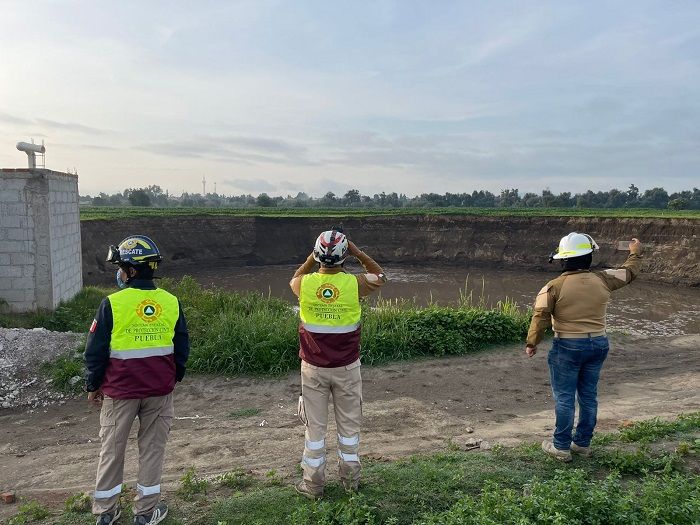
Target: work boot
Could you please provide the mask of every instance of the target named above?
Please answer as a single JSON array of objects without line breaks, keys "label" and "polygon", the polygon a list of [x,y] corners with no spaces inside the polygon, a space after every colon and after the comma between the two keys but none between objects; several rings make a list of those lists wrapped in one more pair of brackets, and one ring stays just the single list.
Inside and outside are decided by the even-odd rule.
[{"label": "work boot", "polygon": [[354,493],[358,492],[359,488],[359,479],[358,481],[354,481],[343,479],[340,480],[345,491],[346,492],[350,493]]},{"label": "work boot", "polygon": [[99,515],[96,521],[96,525],[113,525],[118,520],[121,515],[121,510],[118,505],[115,510],[110,512],[103,513]]},{"label": "work boot", "polygon": [[156,505],[151,511],[147,513],[134,516],[134,525],[155,525],[163,521],[166,517],[168,513],[168,507],[165,503],[161,502]]},{"label": "work boot", "polygon": [[303,496],[308,499],[313,500],[317,500],[323,497],[323,492],[318,492],[310,490],[306,483],[302,480],[295,484],[294,487],[297,493]]},{"label": "work boot", "polygon": [[556,448],[551,441],[546,440],[542,442],[542,450],[549,455],[559,461],[564,462],[571,462],[572,458],[570,450],[561,450]]},{"label": "work boot", "polygon": [[570,451],[575,454],[579,455],[583,457],[590,457],[592,453],[590,446],[588,447],[583,447],[576,444],[572,442],[570,447]]}]

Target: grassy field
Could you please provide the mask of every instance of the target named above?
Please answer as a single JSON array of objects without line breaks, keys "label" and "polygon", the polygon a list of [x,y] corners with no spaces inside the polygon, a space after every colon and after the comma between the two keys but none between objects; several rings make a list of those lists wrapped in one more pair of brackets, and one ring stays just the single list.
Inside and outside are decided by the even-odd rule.
[{"label": "grassy field", "polygon": [[[284,478],[274,471],[258,477],[239,469],[213,478],[200,477],[193,469],[186,470],[177,488],[172,486],[166,496],[172,512],[164,524],[217,525],[459,525],[585,525],[648,525],[657,524],[694,525],[700,522],[700,413],[692,413],[669,422],[654,420],[634,424],[614,433],[598,435],[594,440],[595,454],[590,458],[575,457],[573,463],[565,465],[545,456],[537,443],[525,444],[513,449],[496,448],[489,452],[465,451],[456,443],[448,450],[393,462],[365,461],[359,494],[345,494],[335,481],[328,484],[323,501],[311,502],[295,494],[291,484],[300,474]],[[17,516],[7,523],[14,525],[37,522],[73,525],[91,522],[86,494],[76,494],[68,499],[64,509],[47,509],[35,502],[26,501]],[[133,491],[131,486],[121,501],[127,515],[121,521],[128,522]]]},{"label": "grassy field", "polygon": [[[273,375],[283,374],[298,367],[298,315],[288,301],[258,293],[237,293],[214,289],[204,289],[191,278],[186,277],[179,281],[163,279],[158,284],[180,298],[190,331],[191,349],[188,370],[211,373]],[[529,313],[517,309],[508,301],[489,308],[465,294],[457,307],[430,306],[421,308],[412,302],[381,301],[362,305],[362,343],[363,363],[370,365],[393,361],[451,354],[465,354],[494,345],[523,341],[529,324]],[[55,312],[24,315],[0,315],[0,327],[42,327],[56,331],[86,332],[101,300],[114,290],[86,287],[73,299],[59,306]],[[56,361],[48,372],[58,387],[62,384],[59,378],[75,376],[76,357],[68,356]]]},{"label": "grassy field", "polygon": [[501,217],[538,217],[542,216],[587,217],[652,218],[675,218],[700,219],[700,210],[633,209],[537,208],[399,208],[395,209],[373,208],[265,208],[261,207],[243,208],[154,208],[132,207],[98,207],[86,206],[80,208],[81,220],[113,219],[128,218],[189,216],[223,216],[246,217],[256,216],[269,217],[356,217],[426,215],[486,216]]}]

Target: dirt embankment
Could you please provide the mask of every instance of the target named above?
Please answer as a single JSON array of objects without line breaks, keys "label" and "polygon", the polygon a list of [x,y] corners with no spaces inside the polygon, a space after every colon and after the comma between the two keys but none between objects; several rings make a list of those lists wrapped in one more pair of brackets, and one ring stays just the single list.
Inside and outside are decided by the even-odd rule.
[{"label": "dirt embankment", "polygon": [[444,263],[461,267],[480,267],[535,270],[551,270],[546,258],[562,236],[572,231],[591,233],[601,247],[596,261],[602,266],[613,266],[619,262],[620,254],[615,252],[615,241],[638,237],[646,244],[643,279],[700,287],[700,221],[688,219],[657,219],[542,217],[397,216],[393,217],[357,217],[341,219],[242,217],[187,217],[85,221],[81,223],[84,282],[88,284],[104,282],[104,273],[113,271],[103,262],[109,244],[118,242],[129,234],[139,233],[152,236],[164,253],[169,268],[182,268],[196,264],[266,265],[299,263],[307,256],[316,235],[321,231],[341,222],[350,237],[383,263]]}]

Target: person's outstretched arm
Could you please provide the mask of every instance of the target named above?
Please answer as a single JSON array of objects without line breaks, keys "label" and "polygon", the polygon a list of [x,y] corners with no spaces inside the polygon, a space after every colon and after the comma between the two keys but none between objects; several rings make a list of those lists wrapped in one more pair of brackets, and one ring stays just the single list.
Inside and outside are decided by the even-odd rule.
[{"label": "person's outstretched arm", "polygon": [[620,267],[616,269],[610,269],[602,271],[596,273],[602,278],[609,290],[613,291],[621,288],[632,282],[639,275],[642,259],[641,253],[642,251],[642,243],[636,238],[629,243],[630,254],[624,264]]}]

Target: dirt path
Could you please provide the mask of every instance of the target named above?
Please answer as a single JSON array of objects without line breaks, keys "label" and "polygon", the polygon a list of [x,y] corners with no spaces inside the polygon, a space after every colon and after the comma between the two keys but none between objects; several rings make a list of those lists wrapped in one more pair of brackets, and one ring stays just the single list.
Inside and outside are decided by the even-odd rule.
[{"label": "dirt path", "polygon": [[[463,357],[396,364],[363,370],[365,415],[361,451],[366,458],[391,459],[415,453],[443,450],[451,443],[463,445],[468,436],[508,444],[550,436],[553,419],[545,350],[528,361],[516,346]],[[301,453],[304,430],[294,414],[300,387],[298,373],[279,380],[191,376],[176,390],[176,414],[164,473],[171,491],[185,468],[193,465],[200,474],[212,475],[238,467],[262,474],[274,468],[283,475],[293,475]],[[82,399],[32,412],[0,410],[0,489],[16,489],[20,495],[58,501],[67,493],[92,489],[99,447],[97,411],[90,409]],[[622,420],[672,416],[679,413],[700,410],[700,335],[661,339],[613,336],[611,353],[600,384],[600,430],[615,429]],[[135,482],[135,439],[127,457],[126,482]],[[228,416],[233,410],[259,408],[258,415],[238,419]],[[474,433],[467,434],[466,427],[474,427]]]}]

